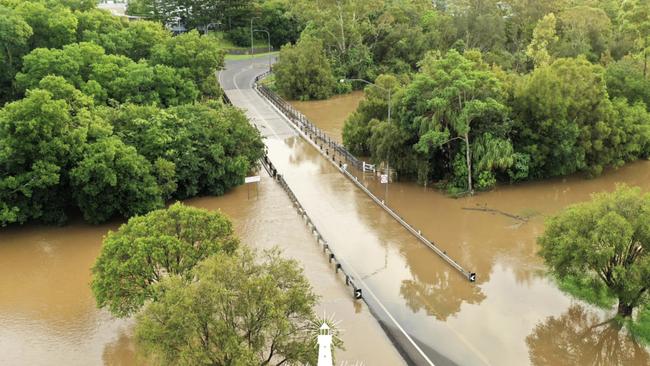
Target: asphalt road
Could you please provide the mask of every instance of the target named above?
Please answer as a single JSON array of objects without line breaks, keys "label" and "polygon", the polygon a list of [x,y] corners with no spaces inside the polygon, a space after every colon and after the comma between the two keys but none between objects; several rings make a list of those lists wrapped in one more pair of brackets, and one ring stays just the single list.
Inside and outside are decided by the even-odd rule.
[{"label": "asphalt road", "polygon": [[[222,87],[234,105],[242,109],[264,136],[270,158],[337,255],[337,259],[344,261],[354,270],[355,279],[364,289],[364,299],[387,334],[410,364],[443,366],[461,364],[490,365],[485,356],[471,347],[465,339],[446,324],[411,308],[408,299],[399,290],[405,282],[413,279],[408,270],[411,265],[404,257],[404,252],[433,266],[440,266],[445,272],[449,266],[411,235],[334,167],[311,145],[299,136],[284,117],[252,88],[255,77],[269,68],[266,57],[255,60],[240,60],[226,62],[226,69],[220,72],[219,79]],[[451,272],[447,275],[463,288],[470,285],[459,274]]]}]

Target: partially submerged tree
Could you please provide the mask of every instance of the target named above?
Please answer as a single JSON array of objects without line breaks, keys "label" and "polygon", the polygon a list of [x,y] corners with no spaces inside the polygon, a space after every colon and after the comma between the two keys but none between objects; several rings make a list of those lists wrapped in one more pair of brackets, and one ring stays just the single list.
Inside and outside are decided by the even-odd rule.
[{"label": "partially submerged tree", "polygon": [[99,307],[108,309],[113,315],[123,317],[128,316],[138,311],[146,301],[156,297],[156,289],[152,286],[172,274],[189,281],[194,275],[192,269],[201,261],[219,252],[232,253],[238,246],[238,239],[234,236],[231,222],[220,213],[184,206],[178,202],[167,209],[153,211],[146,215],[132,218],[115,232],[109,232],[104,241],[101,252],[93,269],[92,290]]},{"label": "partially submerged tree", "polygon": [[164,365],[251,365],[316,364],[317,352],[312,331],[315,315],[313,309],[317,299],[299,267],[295,261],[281,258],[277,251],[268,252],[261,258],[249,249],[244,248],[233,255],[219,254],[210,258],[192,270],[193,281],[189,283],[181,276],[170,276],[156,286],[159,296],[139,315],[136,330],[136,338],[144,351]]},{"label": "partially submerged tree", "polygon": [[646,304],[650,299],[648,292],[650,281],[650,194],[642,195],[639,189],[619,186],[615,192],[596,194],[592,201],[572,206],[548,221],[545,233],[537,240],[542,248],[540,253],[553,272],[561,279],[580,279],[582,283],[589,284],[594,291],[599,291],[604,285],[618,300],[618,315],[631,318],[634,308]]},{"label": "partially submerged tree", "polygon": [[295,46],[289,45],[282,46],[279,62],[275,65],[274,70],[276,77],[276,85],[281,94],[291,99],[299,99],[303,100],[316,99],[324,99],[332,95],[336,86],[330,63],[325,54],[322,41],[312,37],[303,37]]}]

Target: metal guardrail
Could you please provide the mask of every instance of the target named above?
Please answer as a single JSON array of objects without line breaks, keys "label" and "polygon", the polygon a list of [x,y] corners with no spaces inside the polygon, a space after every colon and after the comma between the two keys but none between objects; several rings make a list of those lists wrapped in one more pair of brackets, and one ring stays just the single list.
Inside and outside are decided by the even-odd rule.
[{"label": "metal guardrail", "polygon": [[348,266],[339,259],[334,252],[315,225],[281,174],[280,175],[266,154],[261,160],[263,166],[273,179],[279,183],[291,200],[298,213],[304,220],[306,225],[316,239],[318,244],[322,245],[323,251],[328,257],[330,263],[334,262],[336,272],[342,271],[345,276],[345,282],[346,286],[351,286],[353,290],[353,298],[360,299],[364,296],[361,287],[357,285],[353,277],[349,273]]},{"label": "metal guardrail", "polygon": [[[261,165],[274,180],[279,183],[289,197],[292,203],[297,210],[298,214],[302,216],[307,226],[315,237],[319,245],[322,245],[324,253],[328,255],[330,263],[334,262],[336,274],[341,270],[345,276],[345,282],[346,286],[351,286],[353,290],[353,298],[362,300],[363,292],[360,286],[355,282],[354,277],[349,274],[348,266],[339,259],[320,232],[313,223],[311,219],[283,177],[277,170],[266,153],[260,161]],[[233,104],[224,92],[224,102],[230,105]]]},{"label": "metal guardrail", "polygon": [[[449,256],[447,252],[421,234],[421,230],[417,230],[362,184],[357,177],[350,173],[343,164],[343,158],[350,165],[362,171],[364,163],[350,153],[339,143],[331,139],[328,135],[313,124],[300,112],[264,85],[259,85],[257,82],[270,74],[268,71],[254,78],[253,87],[288,119],[301,136],[311,143],[346,176],[360,188],[375,202],[412,234],[471,282],[475,282],[477,277],[476,273],[465,269],[456,261]],[[339,155],[339,161],[337,162],[335,153]]]}]

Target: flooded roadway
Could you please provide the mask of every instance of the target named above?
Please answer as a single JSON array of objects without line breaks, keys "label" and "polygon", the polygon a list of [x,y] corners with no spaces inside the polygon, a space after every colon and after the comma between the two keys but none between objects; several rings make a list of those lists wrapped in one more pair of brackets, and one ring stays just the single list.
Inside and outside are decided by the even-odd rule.
[{"label": "flooded roadway", "polygon": [[[538,249],[535,240],[543,231],[544,218],[571,204],[588,200],[591,193],[613,190],[617,183],[639,186],[645,191],[650,191],[650,161],[639,161],[594,179],[575,177],[499,187],[493,191],[462,199],[452,199],[438,191],[409,183],[394,183],[389,186],[387,203],[410,223],[447,250],[449,254],[467,268],[474,270],[479,274],[478,286],[472,294],[461,293],[446,271],[442,271],[425,258],[405,253],[412,278],[402,281],[400,295],[410,310],[446,323],[450,331],[483,355],[491,365],[649,365],[650,361],[647,349],[637,344],[610,324],[598,325],[613,315],[568,298],[545,276],[545,267],[536,253]],[[344,119],[333,121],[330,115],[321,113],[323,102],[291,102],[316,125],[339,141]],[[330,101],[329,107],[338,110],[337,114],[352,113],[359,101],[357,95]],[[385,190],[371,174],[356,173],[378,197],[384,197]],[[529,218],[525,223],[500,214],[468,209],[487,208]],[[415,321],[416,328],[423,327]]]},{"label": "flooded roadway", "polygon": [[[478,273],[478,282],[472,285],[420,243],[341,174],[310,145],[295,135],[249,87],[253,76],[261,71],[248,69],[246,63],[230,63],[220,77],[234,103],[244,107],[267,137],[270,157],[335,251],[353,266],[379,300],[435,364],[486,365],[650,365],[647,349],[636,344],[622,332],[612,332],[610,325],[597,325],[614,314],[590,307],[563,294],[545,274],[545,267],[538,256],[535,238],[543,231],[543,218],[572,203],[587,200],[590,193],[613,189],[618,181],[650,189],[650,163],[646,161],[633,164],[594,180],[585,180],[579,177],[504,187],[469,198],[451,199],[440,193],[412,184],[394,184],[389,188],[388,202],[399,214],[443,248],[464,267]],[[524,223],[506,216],[467,209],[483,207],[532,218]],[[366,182],[380,198],[384,187],[378,187],[373,177],[368,176]],[[378,316],[390,326],[390,321],[378,312]],[[304,109],[309,103],[297,106]]]},{"label": "flooded roadway", "polygon": [[[593,180],[574,178],[503,187],[469,199],[455,200],[417,185],[397,183],[390,186],[389,204],[469,269],[479,272],[478,285],[471,285],[415,239],[342,176],[313,149],[279,120],[272,120],[274,131],[267,127],[261,128],[268,137],[271,155],[327,239],[357,271],[373,291],[437,365],[455,364],[470,365],[649,365],[648,351],[608,324],[600,324],[612,315],[566,297],[545,277],[543,264],[536,254],[535,237],[543,231],[543,218],[572,203],[587,200],[590,192],[613,189],[617,181],[650,189],[650,162],[639,162]],[[115,229],[119,223],[91,226],[76,222],[62,228],[32,226],[0,229],[0,365],[131,365],[136,363],[129,321],[116,320],[96,309],[88,285],[92,266],[106,230]],[[191,205],[219,209],[232,216],[242,241],[264,246],[281,243],[292,257],[301,245],[314,245],[290,207],[283,191],[263,178],[258,200],[249,201],[247,187],[240,187],[223,197],[190,200]],[[350,299],[337,295],[325,303],[324,310],[342,319],[342,328],[351,336],[342,359],[367,359],[366,365],[395,365],[396,359],[380,338],[369,338],[378,331],[351,314],[367,314],[363,308],[353,308]],[[322,259],[308,261],[309,280],[325,283],[324,294],[337,293],[323,269]],[[462,209],[480,204],[514,214],[535,215],[525,225],[504,216]],[[369,175],[366,182],[381,198],[384,192]],[[239,70],[239,84],[246,87],[247,71]],[[317,124],[321,111],[309,117]],[[269,113],[260,107],[255,118]],[[307,113],[310,102],[300,107]],[[347,109],[357,103],[346,101]],[[336,119],[327,123],[335,127]]]},{"label": "flooded roadway", "polygon": [[[89,287],[90,271],[101,246],[101,240],[108,230],[115,230],[120,223],[95,226],[76,221],[63,227],[48,227],[32,225],[0,229],[0,365],[126,365],[147,364],[138,356],[131,334],[133,321],[113,319],[107,312],[97,309]],[[364,361],[366,365],[403,364],[402,360],[364,304],[353,302],[350,290],[346,288],[342,277],[334,275],[333,269],[293,208],[286,194],[272,179],[263,174],[260,185],[249,187],[240,186],[222,197],[206,197],[187,200],[186,204],[224,212],[234,221],[236,232],[243,242],[263,250],[278,245],[286,256],[299,259],[305,268],[305,274],[321,299],[316,313],[332,317],[339,322],[346,350],[337,352],[337,360],[352,364],[356,361]]]}]

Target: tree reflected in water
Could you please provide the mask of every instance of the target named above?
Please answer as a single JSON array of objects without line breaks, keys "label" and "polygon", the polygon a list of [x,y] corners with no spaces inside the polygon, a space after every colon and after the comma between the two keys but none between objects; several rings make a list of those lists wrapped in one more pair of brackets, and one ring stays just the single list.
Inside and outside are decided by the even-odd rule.
[{"label": "tree reflected in water", "polygon": [[603,321],[594,313],[589,311],[580,305],[572,305],[567,312],[558,317],[552,316],[536,326],[533,332],[526,338],[531,363],[536,366],[588,365],[599,366],[617,366],[650,365],[650,356],[647,349],[633,340],[615,319]]},{"label": "tree reflected in water", "polygon": [[[429,268],[428,272],[423,269],[418,269],[417,264],[422,261],[415,260],[411,262],[411,271],[415,279],[403,280],[400,289],[400,294],[405,300],[407,305],[412,311],[416,312],[423,310],[430,316],[434,316],[437,320],[444,321],[450,316],[459,312],[463,303],[474,304],[479,304],[486,298],[480,287],[470,283],[463,277],[457,273],[446,270],[440,270],[434,271]],[[426,280],[417,274],[427,274]]]}]

